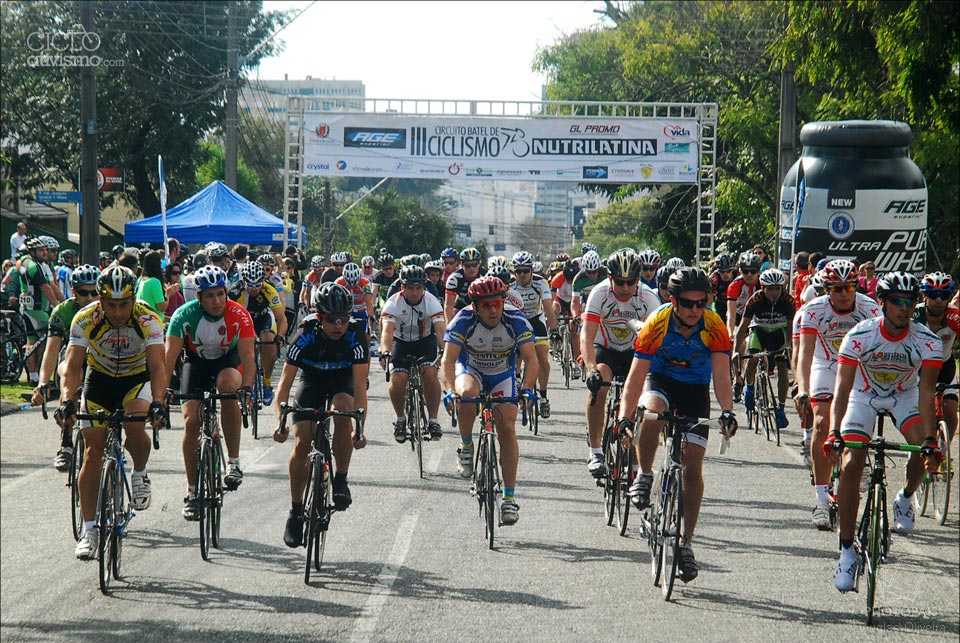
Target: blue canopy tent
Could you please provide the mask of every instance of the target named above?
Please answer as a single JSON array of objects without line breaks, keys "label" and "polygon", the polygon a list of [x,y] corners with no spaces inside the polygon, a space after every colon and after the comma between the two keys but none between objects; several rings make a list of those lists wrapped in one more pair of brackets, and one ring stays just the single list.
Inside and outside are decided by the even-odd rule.
[{"label": "blue canopy tent", "polygon": [[[214,181],[203,189],[167,212],[167,234],[182,243],[191,244],[203,244],[214,241],[226,244],[239,243],[265,246],[283,244],[283,220],[273,215],[252,203],[220,181]],[[129,243],[164,243],[162,216],[159,214],[142,220],[126,223],[124,229],[124,242]],[[294,223],[289,226],[287,243],[297,244],[297,227]]]}]

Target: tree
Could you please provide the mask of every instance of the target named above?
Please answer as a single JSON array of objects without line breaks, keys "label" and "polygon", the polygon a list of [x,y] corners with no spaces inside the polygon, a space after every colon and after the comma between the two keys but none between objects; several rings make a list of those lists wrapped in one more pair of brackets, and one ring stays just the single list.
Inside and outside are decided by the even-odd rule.
[{"label": "tree", "polygon": [[415,198],[399,196],[396,191],[391,189],[384,192],[377,191],[341,220],[342,224],[335,232],[337,249],[351,249],[356,255],[371,254],[377,249],[385,246],[396,258],[406,254],[428,252],[434,256],[439,256],[440,251],[449,244],[453,237],[451,225],[445,217],[435,211],[425,210]]},{"label": "tree", "polygon": [[[223,180],[225,167],[225,153],[223,148],[210,142],[201,144],[201,164],[197,167],[196,180],[196,190],[202,189],[214,181]],[[258,176],[240,159],[238,163],[237,174],[237,192],[253,203],[261,206],[261,188]]]},{"label": "tree", "polygon": [[[78,2],[4,2],[0,8],[4,47],[0,51],[4,99],[0,138],[13,162],[13,178],[28,191],[50,182],[76,181],[80,160],[79,84],[80,67],[67,65],[56,48],[66,41],[79,49],[62,53],[97,56],[102,62],[97,68],[97,140],[99,165],[124,169],[125,190],[119,195],[139,213],[151,215],[159,211],[157,155],[163,155],[170,201],[177,202],[193,193],[200,154],[199,142],[223,123],[226,70],[227,2],[220,0],[198,3],[147,1],[132,3],[94,3],[94,34],[77,34]],[[261,1],[238,2],[239,51],[248,53],[278,27],[285,12],[262,13]],[[243,58],[243,69],[254,67],[278,48],[274,40],[251,57]],[[103,205],[112,204],[113,195],[102,198]]]}]

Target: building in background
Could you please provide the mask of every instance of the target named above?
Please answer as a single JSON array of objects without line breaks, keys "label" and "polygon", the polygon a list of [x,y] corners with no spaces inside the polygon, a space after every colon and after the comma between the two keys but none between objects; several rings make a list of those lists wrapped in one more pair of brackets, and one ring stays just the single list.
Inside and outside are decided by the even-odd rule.
[{"label": "building in background", "polygon": [[310,112],[364,111],[365,88],[363,82],[356,80],[316,79],[309,75],[303,80],[290,80],[285,76],[284,80],[270,80],[248,79],[241,91],[238,101],[239,109],[254,117],[282,120],[286,112],[286,100],[288,95],[298,95],[304,97],[304,110]]}]

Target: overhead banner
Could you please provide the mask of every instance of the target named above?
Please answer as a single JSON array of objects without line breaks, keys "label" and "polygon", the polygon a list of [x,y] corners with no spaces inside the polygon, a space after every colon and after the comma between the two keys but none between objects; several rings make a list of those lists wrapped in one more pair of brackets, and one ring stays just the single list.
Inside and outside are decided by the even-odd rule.
[{"label": "overhead banner", "polygon": [[354,114],[307,114],[304,120],[304,175],[311,176],[389,177],[420,179],[436,179],[564,181],[603,183],[696,183],[698,179],[698,122],[694,119],[582,118],[519,118],[440,116],[401,116]]}]

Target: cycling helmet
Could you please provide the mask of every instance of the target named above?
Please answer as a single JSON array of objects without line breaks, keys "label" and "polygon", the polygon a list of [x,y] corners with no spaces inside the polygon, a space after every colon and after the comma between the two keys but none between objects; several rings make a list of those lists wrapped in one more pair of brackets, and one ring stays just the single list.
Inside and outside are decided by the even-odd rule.
[{"label": "cycling helmet", "polygon": [[117,245],[113,246],[111,250],[111,254],[112,254],[114,258],[118,258],[124,251],[124,247],[118,243]]},{"label": "cycling helmet", "polygon": [[346,263],[355,263],[353,257],[352,252],[348,251],[344,251],[343,253]]},{"label": "cycling helmet", "polygon": [[763,287],[772,286],[784,286],[786,282],[786,278],[783,272],[775,268],[771,268],[760,274],[760,283]]},{"label": "cycling helmet", "polygon": [[569,262],[571,258],[570,257],[566,252],[561,252],[556,255],[556,261],[563,263]]},{"label": "cycling helmet", "polygon": [[460,254],[460,258],[461,262],[472,262],[481,260],[481,255],[478,249],[472,247],[468,247],[463,250]]},{"label": "cycling helmet", "polygon": [[715,263],[716,270],[731,270],[735,267],[735,263],[732,256],[728,254],[724,253],[717,256]]},{"label": "cycling helmet", "polygon": [[712,292],[712,285],[707,275],[702,269],[694,267],[681,267],[672,273],[669,278],[667,287],[668,291],[671,296],[679,296],[681,292],[690,291],[702,291],[706,293]]},{"label": "cycling helmet", "polygon": [[215,242],[209,242],[204,246],[204,250],[208,258],[209,259],[215,261],[225,257],[228,253],[228,249],[223,243]]},{"label": "cycling helmet", "polygon": [[114,257],[108,252],[104,251],[99,253],[98,258],[99,261],[113,261]]},{"label": "cycling helmet", "polygon": [[28,252],[32,252],[36,250],[48,248],[47,247],[40,237],[33,237],[27,239],[24,244]]},{"label": "cycling helmet", "polygon": [[193,256],[191,265],[193,270],[195,271],[209,264],[209,258],[204,251],[200,251]]},{"label": "cycling helmet", "polygon": [[514,269],[522,266],[532,268],[534,258],[532,254],[526,251],[519,251],[512,257],[512,262]]},{"label": "cycling helmet", "polygon": [[422,263],[419,265],[423,266],[424,265],[432,259],[430,253],[424,252],[419,255]]},{"label": "cycling helmet", "polygon": [[659,268],[656,273],[656,280],[659,287],[667,287],[670,276],[678,269],[671,266],[664,265]]},{"label": "cycling helmet", "polygon": [[312,269],[319,269],[323,267],[323,257],[320,255],[314,255],[311,259],[310,265]]},{"label": "cycling helmet", "polygon": [[758,255],[750,251],[746,251],[740,255],[738,263],[739,267],[744,268],[755,268],[759,269],[762,265],[762,261]]},{"label": "cycling helmet", "polygon": [[418,254],[409,254],[401,258],[400,262],[402,266],[410,265],[414,265],[422,267],[423,263],[421,256]]},{"label": "cycling helmet", "polygon": [[224,270],[216,266],[210,265],[206,265],[195,272],[194,275],[198,291],[201,292],[211,288],[226,287],[227,279],[227,275]]},{"label": "cycling helmet", "polygon": [[935,291],[945,291],[952,293],[956,288],[956,284],[950,275],[942,272],[937,271],[928,274],[924,276],[920,285],[921,290],[925,293]]},{"label": "cycling helmet", "polygon": [[581,268],[585,271],[590,272],[599,270],[602,262],[599,255],[596,251],[588,251],[583,255],[581,262]]},{"label": "cycling helmet", "polygon": [[424,271],[435,270],[441,272],[443,271],[442,261],[438,260],[432,260],[427,262],[424,266]]},{"label": "cycling helmet", "polygon": [[367,255],[362,257],[361,262],[361,266],[365,268],[372,268],[374,265],[374,259],[371,255]]},{"label": "cycling helmet", "polygon": [[809,285],[813,287],[816,290],[821,290],[825,287],[823,281],[823,276],[822,271],[817,271],[811,275],[809,281]]},{"label": "cycling helmet", "polygon": [[424,268],[414,265],[408,265],[401,269],[400,274],[400,278],[401,284],[425,284],[426,280],[426,276]]},{"label": "cycling helmet", "polygon": [[572,282],[573,279],[580,270],[580,262],[576,259],[571,259],[564,264],[562,269],[565,280]]},{"label": "cycling helmet", "polygon": [[87,264],[76,267],[72,273],[70,279],[71,286],[75,288],[81,285],[91,285],[96,284],[99,276],[101,272],[99,267]]},{"label": "cycling helmet", "polygon": [[500,279],[489,275],[485,275],[474,280],[468,287],[468,295],[473,303],[483,299],[495,297],[503,298],[507,290],[507,285]]},{"label": "cycling helmet", "polygon": [[607,265],[610,276],[616,279],[633,279],[639,276],[641,268],[641,263],[638,257],[635,253],[620,250],[610,255],[607,261]]},{"label": "cycling helmet", "polygon": [[683,259],[678,257],[673,257],[664,264],[675,269],[675,270],[686,266],[686,265]]},{"label": "cycling helmet", "polygon": [[502,281],[507,287],[511,283],[512,279],[509,269],[505,266],[501,266],[497,265],[489,269],[487,275],[494,277]]},{"label": "cycling helmet", "polygon": [[654,266],[655,269],[659,267],[661,261],[661,257],[659,253],[652,249],[646,249],[638,253],[639,258],[642,266]]},{"label": "cycling helmet", "polygon": [[543,266],[542,262],[538,261],[534,261],[532,268],[534,273],[537,274],[542,274],[543,270]]},{"label": "cycling helmet", "polygon": [[360,267],[355,263],[350,262],[345,265],[342,275],[348,286],[357,286],[361,278],[362,274]]},{"label": "cycling helmet", "polygon": [[128,268],[118,265],[114,265],[101,272],[97,280],[97,290],[99,295],[105,298],[112,299],[125,299],[134,297],[136,291],[138,279],[136,275]]},{"label": "cycling helmet", "polygon": [[343,286],[332,282],[325,282],[315,289],[312,297],[312,301],[315,311],[319,314],[324,314],[343,315],[350,314],[353,310],[353,297],[349,291]]},{"label": "cycling helmet", "polygon": [[830,261],[824,268],[822,272],[824,285],[829,286],[839,284],[852,283],[856,281],[858,276],[857,268],[853,262],[842,259],[836,259]]},{"label": "cycling helmet", "polygon": [[452,247],[448,247],[441,251],[440,256],[442,258],[458,258],[459,254],[456,249]]},{"label": "cycling helmet", "polygon": [[380,267],[393,266],[395,263],[395,259],[393,255],[389,253],[384,253],[379,256]]},{"label": "cycling helmet", "polygon": [[141,256],[141,251],[139,248],[128,246],[123,249],[123,253],[129,254],[135,257],[139,260]]},{"label": "cycling helmet", "polygon": [[593,243],[589,242],[582,243],[580,248],[581,250],[581,255],[585,255],[589,252],[598,252],[597,247]]},{"label": "cycling helmet", "polygon": [[72,249],[65,249],[60,254],[60,258],[65,262],[66,262],[78,257],[77,251]]},{"label": "cycling helmet", "polygon": [[54,237],[43,235],[38,237],[46,246],[50,250],[59,251],[60,246],[58,241]]},{"label": "cycling helmet", "polygon": [[559,261],[555,261],[550,264],[549,268],[549,272],[551,275],[555,274],[563,269],[563,263]]},{"label": "cycling helmet", "polygon": [[488,270],[497,267],[505,267],[509,270],[511,267],[510,263],[505,256],[493,256],[488,259]]},{"label": "cycling helmet", "polygon": [[920,282],[913,274],[905,272],[891,272],[885,274],[878,282],[876,288],[876,294],[879,299],[883,299],[893,292],[902,292],[910,294],[915,297],[919,297],[920,289]]},{"label": "cycling helmet", "polygon": [[267,253],[263,253],[256,259],[263,267],[268,265],[275,268],[276,266],[276,262],[275,257],[271,254]]},{"label": "cycling helmet", "polygon": [[344,264],[344,265],[348,262],[346,256],[345,252],[334,252],[331,256],[331,263],[334,264]]},{"label": "cycling helmet", "polygon": [[240,270],[240,274],[247,285],[253,287],[261,285],[265,276],[265,272],[262,264],[258,261],[252,261],[244,264]]}]

